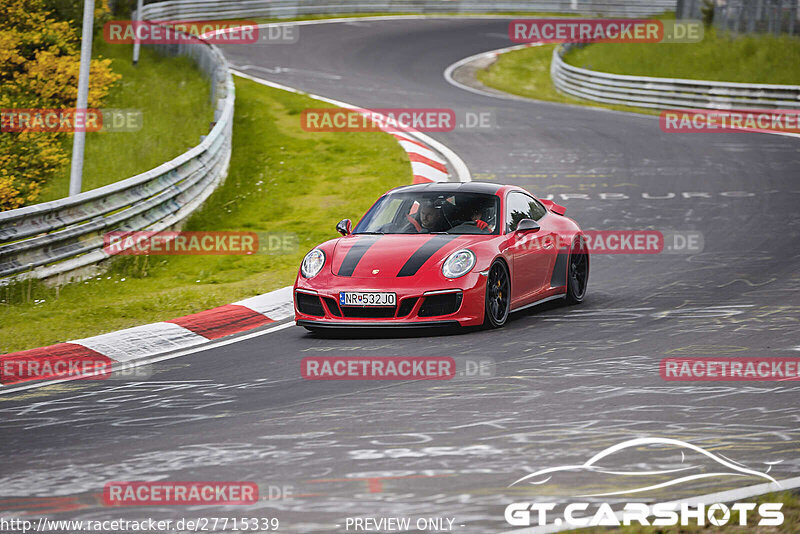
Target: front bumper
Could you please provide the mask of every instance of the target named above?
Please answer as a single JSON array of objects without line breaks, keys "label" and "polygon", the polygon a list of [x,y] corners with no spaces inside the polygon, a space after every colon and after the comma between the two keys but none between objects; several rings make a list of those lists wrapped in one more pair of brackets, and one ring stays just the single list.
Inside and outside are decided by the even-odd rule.
[{"label": "front bumper", "polygon": [[[375,279],[326,276],[321,279],[313,278],[309,280],[299,277],[295,285],[293,295],[296,321],[298,325],[319,328],[371,328],[420,327],[475,326],[483,323],[485,300],[485,277],[475,271],[458,279],[450,280],[437,280],[426,286],[412,277]],[[397,299],[392,311],[388,307],[377,310],[370,308],[338,305],[340,291],[387,291],[396,293]],[[444,302],[450,304],[460,296],[460,300],[457,305],[436,307],[438,303]],[[311,314],[307,305],[298,306],[298,294],[304,303],[314,304]]]},{"label": "front bumper", "polygon": [[296,325],[311,328],[344,329],[349,328],[358,329],[407,328],[405,329],[420,328],[453,328],[462,326],[457,320],[421,321],[410,322],[404,321],[394,321],[372,322],[340,321],[310,320],[297,320]]}]

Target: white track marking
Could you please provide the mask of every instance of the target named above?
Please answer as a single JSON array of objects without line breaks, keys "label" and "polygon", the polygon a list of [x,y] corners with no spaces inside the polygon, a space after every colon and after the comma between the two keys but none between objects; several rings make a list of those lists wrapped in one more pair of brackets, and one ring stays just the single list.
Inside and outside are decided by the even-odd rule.
[{"label": "white track marking", "polygon": [[243,306],[276,321],[293,316],[294,312],[292,294],[292,286],[288,286],[265,294],[259,295],[233,303],[233,304]]},{"label": "white track marking", "polygon": [[447,182],[447,174],[424,163],[420,162],[411,162],[412,169],[414,176],[421,176],[433,182]]},{"label": "white track marking", "polygon": [[[262,330],[239,336],[229,339],[224,339],[206,344],[185,349],[174,353],[137,360],[126,363],[126,368],[136,367],[159,362],[213,349],[264,335],[295,326],[294,322],[289,322],[281,324]],[[84,379],[99,373],[94,373],[78,377],[71,377],[32,384],[17,386],[0,388],[0,395],[13,393],[71,381],[75,380]],[[112,373],[114,368],[112,365]]]},{"label": "white track marking", "polygon": [[164,322],[143,325],[79,340],[72,341],[71,343],[79,344],[118,362],[125,362],[204,343],[208,339],[176,324]]},{"label": "white track marking", "polygon": [[443,164],[447,163],[441,159],[442,158],[432,151],[411,142],[402,140],[397,140],[403,149],[407,152],[414,152],[439,163]]}]

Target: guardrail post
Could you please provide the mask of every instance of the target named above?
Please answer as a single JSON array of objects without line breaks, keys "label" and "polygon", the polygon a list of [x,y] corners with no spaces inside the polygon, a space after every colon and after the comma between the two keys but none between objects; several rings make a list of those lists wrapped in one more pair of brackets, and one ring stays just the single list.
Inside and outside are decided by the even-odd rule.
[{"label": "guardrail post", "polygon": [[137,7],[134,26],[134,36],[133,57],[132,59],[133,65],[137,65],[139,60],[141,44],[140,40],[138,39],[139,35],[139,27],[141,23],[142,19],[143,4],[143,0],[137,0]]},{"label": "guardrail post", "polygon": [[69,196],[80,194],[82,187],[82,177],[85,140],[85,119],[87,114],[89,81],[93,32],[94,0],[84,0],[84,5],[81,48],[76,108],[76,114],[83,113],[84,119],[84,127],[80,128],[76,119],[73,140],[73,144],[70,179]]}]

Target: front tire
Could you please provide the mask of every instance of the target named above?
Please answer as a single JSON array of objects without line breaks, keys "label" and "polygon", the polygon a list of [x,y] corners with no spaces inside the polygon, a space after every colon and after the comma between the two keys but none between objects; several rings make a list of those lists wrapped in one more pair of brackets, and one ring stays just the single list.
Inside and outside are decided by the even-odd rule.
[{"label": "front tire", "polygon": [[581,303],[584,299],[587,291],[589,271],[589,253],[585,245],[585,241],[581,235],[573,243],[572,249],[570,252],[567,277],[567,290],[566,299],[567,303],[572,305]]},{"label": "front tire", "polygon": [[503,326],[507,320],[510,310],[510,278],[508,269],[503,261],[495,261],[490,268],[487,278],[484,325],[489,328],[499,328]]}]

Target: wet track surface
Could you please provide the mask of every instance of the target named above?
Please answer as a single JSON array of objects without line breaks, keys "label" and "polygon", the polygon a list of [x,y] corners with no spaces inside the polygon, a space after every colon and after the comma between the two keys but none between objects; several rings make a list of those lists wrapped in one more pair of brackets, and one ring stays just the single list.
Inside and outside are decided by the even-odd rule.
[{"label": "wet track surface", "polygon": [[[366,107],[440,107],[493,113],[493,128],[431,134],[464,158],[474,178],[518,184],[541,196],[552,194],[585,229],[653,229],[703,232],[704,250],[698,254],[593,256],[588,299],[577,308],[550,304],[514,315],[504,329],[435,336],[374,336],[323,340],[296,326],[152,366],[152,377],[139,382],[81,381],[0,397],[0,443],[4,459],[0,477],[0,513],[71,518],[241,516],[279,517],[282,532],[342,532],[346,516],[451,517],[457,532],[480,533],[511,529],[502,519],[506,503],[547,495],[558,501],[578,495],[590,481],[578,472],[538,489],[507,486],[527,473],[547,467],[581,463],[604,448],[637,436],[675,438],[717,451],[755,470],[766,471],[779,480],[800,475],[800,385],[784,382],[666,382],[659,377],[659,360],[669,356],[798,356],[800,352],[800,217],[800,139],[769,134],[663,134],[655,118],[544,103],[495,99],[463,91],[447,83],[442,74],[451,63],[476,53],[509,45],[503,20],[399,20],[301,26],[297,45],[222,47],[233,66],[251,75]],[[262,486],[292,486],[294,499],[263,500],[255,507],[105,509],[95,496],[107,481],[160,480],[254,480]],[[403,383],[303,381],[300,377],[300,359],[309,356],[489,356],[497,363],[494,377]],[[744,480],[713,479],[665,490],[657,497],[671,499],[763,482],[756,478]]]}]

